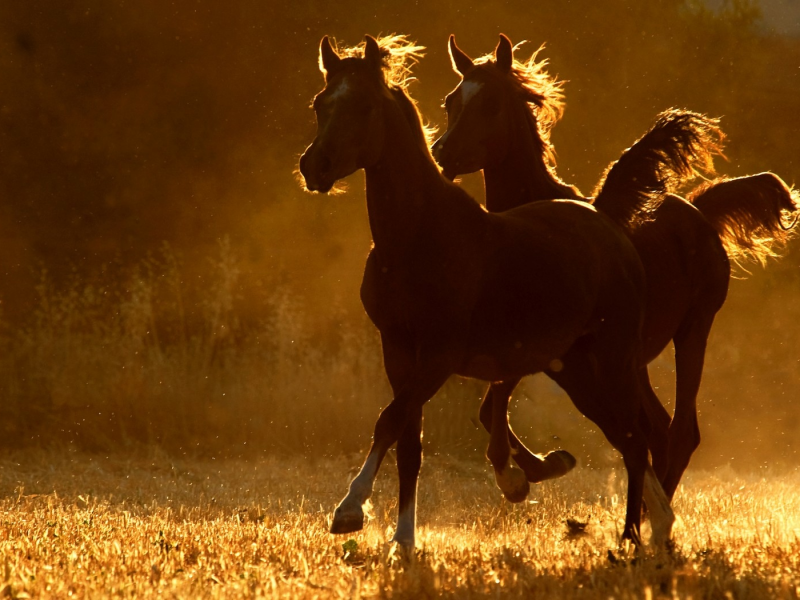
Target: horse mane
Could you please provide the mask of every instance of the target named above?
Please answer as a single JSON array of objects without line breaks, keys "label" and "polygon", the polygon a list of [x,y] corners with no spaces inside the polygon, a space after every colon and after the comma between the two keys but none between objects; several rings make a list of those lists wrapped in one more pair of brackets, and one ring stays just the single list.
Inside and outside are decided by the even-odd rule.
[{"label": "horse mane", "polygon": [[[424,121],[415,100],[408,95],[407,90],[410,83],[417,80],[411,73],[412,69],[424,55],[425,47],[412,42],[404,35],[391,34],[386,36],[379,36],[376,40],[381,51],[381,72],[383,76],[383,80],[412,126],[415,136],[421,136],[419,139],[424,146],[427,153],[437,133],[437,129]],[[339,48],[334,39],[334,47],[339,57],[363,59],[366,42],[364,41],[355,46]]]},{"label": "horse mane", "polygon": [[[549,74],[545,69],[550,62],[546,59],[537,61],[537,56],[545,48],[544,43],[524,63],[514,58],[509,79],[517,92],[529,106],[528,114],[542,143],[543,149],[548,167],[554,167],[556,163],[555,152],[550,141],[550,131],[563,115],[565,103],[563,90],[564,82]],[[496,68],[495,54],[491,53],[478,58],[473,62],[477,65],[490,65]],[[513,47],[515,51],[526,42],[522,41]]]},{"label": "horse mane", "polygon": [[395,99],[403,114],[409,123],[416,140],[422,148],[427,156],[430,156],[432,161],[436,164],[431,155],[430,150],[431,144],[437,132],[435,128],[426,124],[423,120],[423,118],[414,99],[409,95],[404,87],[397,86],[388,87]]},{"label": "horse mane", "polygon": [[630,231],[648,220],[661,203],[665,195],[676,191],[683,182],[694,177],[700,171],[713,172],[713,155],[721,154],[724,135],[718,125],[719,120],[701,114],[679,109],[670,109],[659,114],[654,125],[607,169],[596,189],[595,207],[609,216],[620,226]]},{"label": "horse mane", "polygon": [[777,256],[777,248],[781,247],[795,234],[800,204],[800,191],[789,186],[778,176],[770,172],[766,172],[751,176],[705,182],[696,188],[687,196],[687,200],[696,206],[717,232],[729,257],[741,265],[744,260],[751,260],[763,266],[768,258]]}]

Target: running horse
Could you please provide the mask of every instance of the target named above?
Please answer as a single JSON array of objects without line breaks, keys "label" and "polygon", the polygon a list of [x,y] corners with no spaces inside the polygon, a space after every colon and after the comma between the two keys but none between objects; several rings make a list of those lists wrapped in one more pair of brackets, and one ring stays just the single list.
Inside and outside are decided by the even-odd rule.
[{"label": "running horse", "polygon": [[[308,191],[327,193],[337,181],[363,168],[366,173],[366,199],[373,246],[367,259],[360,295],[367,313],[380,332],[385,368],[394,396],[376,421],[371,448],[360,470],[333,514],[332,533],[349,533],[363,528],[363,505],[372,493],[374,480],[387,450],[396,442],[399,479],[399,517],[393,540],[407,548],[414,548],[417,481],[422,458],[421,435],[423,406],[453,373],[492,382],[510,382],[555,366],[583,381],[582,393],[571,396],[578,409],[599,426],[609,441],[622,454],[629,482],[623,538],[638,541],[643,496],[652,512],[653,538],[656,543],[668,537],[674,516],[649,462],[647,436],[639,415],[645,394],[637,372],[645,290],[644,273],[635,249],[617,223],[588,204],[567,199],[534,203],[500,214],[489,213],[464,191],[443,177],[431,155],[418,110],[404,87],[410,66],[422,49],[397,36],[376,39],[368,36],[360,47],[336,51],[326,36],[321,42],[319,60],[326,86],[313,100],[318,135],[300,158],[300,170]],[[503,489],[528,488],[525,474],[510,466],[507,453],[504,462],[494,465],[497,481]],[[633,198],[629,213],[645,220],[656,203],[644,196]],[[505,412],[495,415],[492,427],[503,433],[508,427]]]},{"label": "running horse", "polygon": [[[670,500],[700,440],[696,405],[707,341],[715,316],[726,299],[730,276],[730,260],[750,257],[762,262],[790,235],[798,208],[798,195],[775,174],[763,173],[749,177],[715,180],[698,187],[685,200],[668,192],[651,214],[650,221],[627,231],[642,260],[647,280],[647,290],[640,373],[647,396],[645,406],[651,421],[650,442],[654,468]],[[447,130],[435,144],[432,152],[448,177],[483,170],[488,211],[504,211],[538,201],[561,198],[592,202],[557,176],[549,132],[561,115],[563,107],[563,86],[545,71],[546,61],[536,61],[538,50],[525,64],[514,59],[514,47],[504,34],[493,54],[474,60],[460,49],[451,35],[449,47],[453,68],[463,80],[446,98]],[[629,184],[653,168],[646,154],[623,165],[616,164],[599,185],[604,190],[614,189],[619,193],[596,196],[594,204],[598,211],[623,222],[630,207],[625,197],[636,190]],[[676,369],[676,405],[671,419],[649,386],[646,366],[664,350],[670,341],[674,342]],[[526,449],[509,429],[515,459],[533,482],[551,475],[543,461]],[[481,422],[492,432],[497,401],[507,405],[512,386],[491,386],[481,406]],[[571,382],[564,380],[564,373],[546,372],[571,395]],[[664,191],[674,192],[677,180],[668,181]]]}]

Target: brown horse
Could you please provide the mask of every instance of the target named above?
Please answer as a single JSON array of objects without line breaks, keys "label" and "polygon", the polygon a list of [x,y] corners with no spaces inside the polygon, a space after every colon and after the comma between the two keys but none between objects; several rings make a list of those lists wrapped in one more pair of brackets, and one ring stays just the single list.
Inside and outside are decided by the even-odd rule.
[{"label": "brown horse", "polygon": [[[700,439],[696,404],[707,340],[714,318],[726,298],[730,275],[729,257],[750,256],[760,260],[771,254],[775,243],[786,241],[790,232],[789,219],[798,209],[797,194],[772,173],[707,183],[685,200],[671,193],[664,197],[648,222],[628,233],[641,258],[647,277],[646,313],[643,329],[642,366],[651,362],[672,339],[676,351],[676,408],[672,421],[648,385],[642,385],[649,397],[645,404],[652,426],[649,440],[654,467],[668,496],[672,497]],[[433,152],[448,178],[483,169],[486,189],[486,204],[488,211],[502,211],[540,200],[565,197],[592,202],[557,177],[548,132],[560,117],[563,106],[562,86],[545,72],[546,61],[536,62],[536,52],[526,64],[514,60],[511,42],[502,35],[494,54],[473,61],[450,39],[450,52],[454,69],[463,77],[461,83],[446,99],[448,130],[434,145]],[[642,173],[653,173],[652,155],[629,154],[625,165],[617,164],[601,184],[607,193],[593,202],[598,210],[623,223],[631,216],[626,195],[636,188]],[[532,481],[542,479],[542,462],[510,434],[517,461]],[[481,421],[492,430],[493,403],[499,400],[507,405],[509,389],[492,387],[482,403]],[[548,372],[568,393],[572,392],[562,373]],[[639,373],[643,381],[649,380],[645,365]],[[665,190],[672,191],[676,186],[667,180]]]},{"label": "brown horse", "polygon": [[[320,62],[326,85],[313,101],[318,126],[316,138],[300,159],[300,170],[309,191],[328,192],[337,180],[365,168],[369,221],[374,244],[367,261],[361,292],[364,308],[380,331],[386,372],[395,397],[377,419],[370,453],[334,514],[331,532],[348,533],[363,528],[363,508],[385,453],[396,441],[400,491],[398,526],[393,539],[408,548],[415,544],[416,485],[421,461],[422,407],[453,373],[494,382],[516,382],[523,376],[557,367],[582,382],[581,393],[572,396],[578,409],[600,426],[610,443],[622,453],[628,476],[628,498],[623,538],[637,540],[643,495],[653,509],[654,537],[667,537],[674,517],[648,460],[647,438],[639,417],[644,394],[637,372],[644,299],[644,275],[638,255],[622,230],[588,204],[569,200],[533,203],[500,215],[488,213],[466,193],[443,177],[431,156],[418,111],[403,86],[408,62],[420,51],[400,37],[377,39],[367,36],[364,46],[336,53],[326,36],[320,45]],[[504,463],[494,465],[498,483],[505,489],[528,488],[524,474],[509,465],[507,453]],[[635,214],[643,216],[652,206],[636,198]],[[505,433],[505,414],[497,414],[493,426]]]}]

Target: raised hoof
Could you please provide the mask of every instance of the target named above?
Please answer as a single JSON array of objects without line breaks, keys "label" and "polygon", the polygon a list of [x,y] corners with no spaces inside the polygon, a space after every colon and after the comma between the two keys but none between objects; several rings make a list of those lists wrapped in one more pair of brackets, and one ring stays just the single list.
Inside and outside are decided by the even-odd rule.
[{"label": "raised hoof", "polygon": [[334,534],[346,534],[356,532],[362,530],[364,525],[364,513],[360,506],[355,510],[351,508],[345,508],[340,505],[335,511],[333,520],[331,525],[330,532]]},{"label": "raised hoof", "polygon": [[502,491],[505,497],[509,502],[516,503],[524,501],[528,496],[530,489],[530,485],[523,471],[514,467],[508,466],[501,473],[495,472],[495,477],[497,485]]},{"label": "raised hoof", "polygon": [[549,453],[544,457],[544,461],[551,467],[551,474],[549,478],[556,478],[565,475],[573,469],[574,469],[577,464],[576,458],[568,452],[564,450],[557,450]]}]

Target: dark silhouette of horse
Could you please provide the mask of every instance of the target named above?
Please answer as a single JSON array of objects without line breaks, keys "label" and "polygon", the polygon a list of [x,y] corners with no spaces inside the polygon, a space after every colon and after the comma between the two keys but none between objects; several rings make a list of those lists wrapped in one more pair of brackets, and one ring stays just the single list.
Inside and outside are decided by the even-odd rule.
[{"label": "dark silhouette of horse", "polygon": [[[380,332],[386,372],[395,397],[377,419],[370,453],[333,516],[332,533],[348,533],[363,528],[363,508],[385,453],[396,441],[399,478],[399,517],[394,540],[409,548],[415,543],[416,489],[421,457],[422,408],[449,376],[456,374],[514,386],[523,375],[554,369],[581,384],[571,397],[581,412],[597,423],[612,445],[621,452],[628,475],[628,497],[623,537],[637,541],[643,496],[652,512],[654,539],[668,538],[674,516],[649,463],[647,439],[640,416],[644,393],[639,377],[640,333],[644,307],[644,274],[638,255],[622,229],[587,203],[563,200],[532,203],[501,214],[488,213],[465,192],[442,176],[431,155],[417,109],[404,87],[409,65],[421,49],[396,36],[379,40],[367,36],[363,47],[336,52],[326,36],[320,44],[320,62],[326,86],[314,99],[318,134],[299,161],[308,191],[329,192],[337,180],[365,168],[368,215],[374,244],[368,256],[361,292],[363,305]],[[508,496],[528,494],[526,474],[510,464],[506,410],[496,411],[491,428],[496,451],[491,454],[498,484]],[[637,217],[644,219],[658,201],[654,195],[627,196]]]},{"label": "dark silhouette of horse", "polygon": [[[788,239],[793,223],[787,224],[798,209],[798,195],[774,174],[766,173],[749,177],[710,182],[698,188],[685,200],[669,192],[654,210],[644,212],[650,221],[626,229],[643,263],[648,278],[640,376],[643,382],[649,381],[646,366],[673,340],[676,364],[676,407],[672,420],[647,384],[643,386],[648,396],[645,407],[651,422],[649,442],[654,466],[666,493],[671,499],[700,439],[696,401],[701,379],[707,339],[716,314],[725,301],[730,277],[729,257],[762,260],[773,253],[773,248]],[[452,35],[449,46],[453,66],[463,80],[447,98],[448,131],[434,144],[433,152],[448,178],[483,169],[488,211],[509,210],[536,201],[563,197],[592,202],[557,177],[549,133],[563,111],[562,84],[549,76],[535,52],[526,64],[514,60],[512,43],[502,34],[494,53],[474,61],[458,48]],[[693,156],[682,143],[663,146],[655,137],[649,150],[629,152],[612,167],[597,187],[604,192],[594,200],[594,207],[618,222],[634,224],[640,214],[631,211],[628,196],[644,189],[674,192],[678,182],[698,166],[710,171],[712,155],[721,149],[713,146],[697,166],[681,160]],[[540,460],[510,434],[516,451],[514,458],[533,482],[549,474]],[[506,402],[511,389],[493,386],[484,398],[480,420],[491,431],[494,401]],[[659,117],[682,112],[688,120],[704,121],[705,136],[723,141],[715,122],[684,111],[669,111]],[[672,148],[672,171],[658,172],[663,148]],[[562,374],[550,371],[549,375],[571,395],[573,390]],[[641,177],[656,178],[642,187]]]}]

